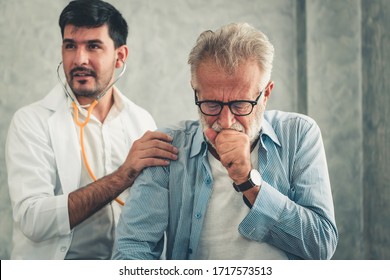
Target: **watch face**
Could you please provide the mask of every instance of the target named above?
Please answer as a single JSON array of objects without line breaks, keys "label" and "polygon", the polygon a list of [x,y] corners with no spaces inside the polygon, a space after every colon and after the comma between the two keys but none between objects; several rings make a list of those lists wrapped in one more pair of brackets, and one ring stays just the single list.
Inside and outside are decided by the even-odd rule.
[{"label": "watch face", "polygon": [[250,173],[250,178],[253,183],[257,186],[260,186],[262,182],[262,178],[260,174],[256,169],[252,169]]}]

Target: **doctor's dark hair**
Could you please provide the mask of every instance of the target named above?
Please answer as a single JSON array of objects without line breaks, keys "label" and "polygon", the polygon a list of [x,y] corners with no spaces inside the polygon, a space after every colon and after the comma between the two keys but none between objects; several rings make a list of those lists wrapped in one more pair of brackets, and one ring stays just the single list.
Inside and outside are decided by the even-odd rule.
[{"label": "doctor's dark hair", "polygon": [[79,27],[84,27],[91,28],[100,27],[107,23],[110,38],[114,41],[115,48],[125,45],[128,34],[128,26],[125,20],[119,11],[109,3],[99,0],[73,0],[63,10],[59,19],[59,25],[61,29],[62,39],[64,36],[64,30],[66,25],[70,24]]}]

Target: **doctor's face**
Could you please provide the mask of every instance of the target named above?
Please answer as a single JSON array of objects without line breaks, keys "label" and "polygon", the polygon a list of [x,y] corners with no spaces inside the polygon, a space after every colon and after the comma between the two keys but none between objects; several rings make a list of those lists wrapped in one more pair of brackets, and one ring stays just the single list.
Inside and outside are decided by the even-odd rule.
[{"label": "doctor's face", "polygon": [[117,60],[122,58],[122,49],[124,46],[115,49],[113,40],[110,38],[107,25],[94,28],[80,27],[76,27],[72,25],[66,25],[64,31],[64,35],[62,47],[62,52],[63,66],[67,81],[73,92],[79,100],[85,98],[93,98],[100,94],[111,82],[113,79],[115,68],[122,64]]}]

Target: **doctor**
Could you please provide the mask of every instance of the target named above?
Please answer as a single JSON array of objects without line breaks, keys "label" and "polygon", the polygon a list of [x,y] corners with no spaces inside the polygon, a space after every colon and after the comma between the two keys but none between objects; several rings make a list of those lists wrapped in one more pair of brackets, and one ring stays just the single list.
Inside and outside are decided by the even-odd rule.
[{"label": "doctor", "polygon": [[6,161],[10,196],[12,201],[14,225],[12,259],[111,259],[116,223],[129,188],[143,169],[148,166],[165,166],[177,158],[177,149],[169,143],[172,139],[166,134],[154,132],[156,125],[150,114],[129,100],[113,85],[117,79],[115,69],[123,69],[128,55],[126,41],[128,30],[127,23],[112,5],[99,0],[87,1],[76,0],[69,3],[61,13],[59,20],[63,41],[62,48],[63,67],[67,84],[55,87],[44,99],[20,109],[14,115],[9,130],[6,145]]}]

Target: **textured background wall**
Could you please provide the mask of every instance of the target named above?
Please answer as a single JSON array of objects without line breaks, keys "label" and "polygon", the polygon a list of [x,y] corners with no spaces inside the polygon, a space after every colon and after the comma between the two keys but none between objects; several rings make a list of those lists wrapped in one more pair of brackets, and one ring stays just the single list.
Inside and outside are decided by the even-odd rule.
[{"label": "textured background wall", "polygon": [[367,255],[375,259],[385,258],[390,260],[390,189],[389,185],[390,179],[390,151],[389,147],[390,139],[390,53],[389,49],[390,43],[390,34],[389,30],[390,24],[390,1],[376,1],[363,0],[362,19],[363,26],[362,39],[363,43],[362,48],[363,59],[362,63],[363,115],[363,129],[364,139],[363,143],[364,157],[363,189],[364,223],[364,246]]},{"label": "textured background wall", "polygon": [[363,258],[362,235],[363,224],[362,215],[363,211],[362,202],[362,158],[363,154],[362,147],[363,138],[361,101],[362,97],[361,84],[360,13],[360,2],[355,0],[343,1],[310,1],[306,1],[307,29],[307,82],[308,114],[318,121],[321,126],[326,149],[335,205],[336,217],[340,238],[336,258]]},{"label": "textured background wall", "polygon": [[[390,61],[385,47],[390,41],[385,30],[390,27],[385,11],[389,12],[390,3],[385,0],[368,1],[350,0],[346,1],[292,0],[243,0],[239,1],[207,0],[194,1],[110,0],[123,14],[130,26],[128,71],[118,85],[128,97],[151,112],[159,126],[185,119],[192,119],[197,117],[189,81],[189,70],[186,62],[188,54],[200,32],[209,29],[214,29],[229,22],[246,21],[268,34],[276,49],[273,78],[276,84],[269,107],[306,113],[316,119],[322,129],[328,160],[336,211],[336,218],[340,232],[340,241],[334,259],[390,258],[389,245],[382,216],[388,217],[390,200],[385,178],[376,171],[376,156],[369,153],[375,146],[377,153],[386,149],[389,138],[389,102],[388,98],[389,82],[383,78],[389,76],[389,69],[385,63],[377,64],[380,60]],[[29,0],[0,0],[0,108],[1,112],[0,129],[0,259],[9,259],[12,222],[4,162],[4,145],[9,122],[15,110],[43,97],[57,82],[55,70],[60,58],[61,37],[57,23],[59,14],[68,1]],[[389,162],[388,151],[380,160],[384,174]],[[377,216],[375,200],[381,197],[381,215]],[[376,106],[388,114],[375,118]],[[375,194],[367,195],[370,183],[375,183]],[[378,92],[374,100],[369,97],[373,89]],[[376,75],[375,83],[369,79],[373,71]],[[363,162],[368,155],[371,160],[365,166]],[[375,226],[374,230],[367,230],[366,224]],[[375,137],[378,128],[382,132],[381,137]],[[372,242],[373,237],[379,238],[380,243]],[[367,133],[372,135],[368,141],[364,138]],[[367,41],[375,40],[375,44],[367,45]],[[373,29],[377,36],[371,39]]]}]

